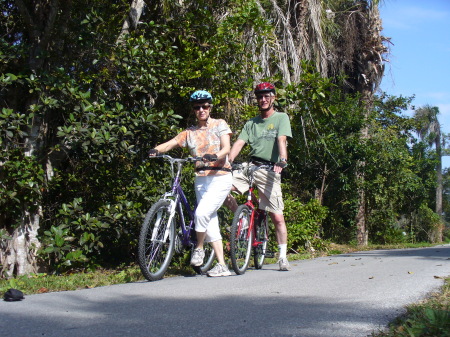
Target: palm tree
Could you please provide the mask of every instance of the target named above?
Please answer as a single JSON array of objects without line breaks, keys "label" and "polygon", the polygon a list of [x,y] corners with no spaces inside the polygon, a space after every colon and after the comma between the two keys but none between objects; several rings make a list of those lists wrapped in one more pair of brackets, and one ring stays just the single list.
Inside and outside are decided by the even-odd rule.
[{"label": "palm tree", "polygon": [[[417,131],[418,134],[421,139],[428,142],[429,146],[435,146],[436,150],[437,163],[436,172],[436,212],[441,218],[443,208],[442,204],[443,192],[442,162],[441,133],[441,126],[438,119],[439,112],[439,108],[435,106],[426,105],[415,110],[414,118],[418,121],[419,125]],[[438,242],[442,241],[442,228],[438,227],[432,237],[432,241]]]},{"label": "palm tree", "polygon": [[[297,82],[301,73],[300,60],[310,60],[314,61],[316,68],[323,76],[334,77],[345,75],[346,80],[345,85],[348,92],[361,94],[361,101],[367,116],[372,109],[374,95],[378,88],[384,73],[384,65],[387,48],[383,43],[390,40],[381,35],[382,29],[380,15],[378,10],[379,0],[362,0],[330,1],[304,0],[278,1],[272,0],[266,10],[262,9],[263,15],[276,25],[274,40],[267,47],[263,46],[257,58],[264,64],[264,74],[256,74],[255,78],[274,75],[278,72],[286,83]],[[361,161],[358,165],[356,176],[358,184],[358,211],[355,219],[357,231],[357,241],[359,245],[368,245],[368,231],[366,225],[366,200],[364,188],[364,167],[365,163]],[[369,128],[361,129],[361,137],[363,141],[369,137]],[[276,68],[271,68],[268,60],[275,60]]]}]

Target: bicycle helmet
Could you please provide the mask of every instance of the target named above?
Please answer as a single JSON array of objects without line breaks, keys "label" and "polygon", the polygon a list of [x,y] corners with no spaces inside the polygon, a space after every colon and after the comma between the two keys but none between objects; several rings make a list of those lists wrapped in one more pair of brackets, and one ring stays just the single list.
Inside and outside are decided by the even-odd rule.
[{"label": "bicycle helmet", "polygon": [[272,93],[276,94],[275,87],[274,85],[268,82],[262,82],[255,87],[254,91],[255,95],[262,93],[272,92]]},{"label": "bicycle helmet", "polygon": [[194,103],[199,102],[203,102],[208,101],[206,102],[212,103],[212,95],[208,92],[204,90],[197,90],[199,91],[195,91],[190,97],[190,102]]}]

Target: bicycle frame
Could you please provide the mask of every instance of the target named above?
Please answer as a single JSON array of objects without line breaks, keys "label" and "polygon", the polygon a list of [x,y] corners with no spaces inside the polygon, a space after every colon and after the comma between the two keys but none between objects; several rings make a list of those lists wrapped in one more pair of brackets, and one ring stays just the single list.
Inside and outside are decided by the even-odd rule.
[{"label": "bicycle frame", "polygon": [[[174,218],[177,208],[181,217],[180,221],[182,234],[182,242],[183,246],[191,246],[195,244],[192,239],[196,236],[191,232],[195,229],[194,218],[196,204],[192,209],[183,190],[181,184],[181,173],[184,162],[198,160],[199,158],[190,157],[186,159],[175,159],[167,155],[162,155],[162,157],[169,161],[171,165],[171,173],[173,180],[171,191],[164,194],[162,199],[170,201],[171,205],[170,212],[170,218]],[[185,210],[189,219],[189,224],[186,224],[185,217]],[[174,166],[173,165],[177,164],[176,174]]]},{"label": "bicycle frame", "polygon": [[[244,204],[239,205],[235,212],[231,226],[230,247],[230,253],[231,261],[234,271],[239,275],[244,274],[250,262],[251,257],[253,254],[254,264],[256,269],[261,269],[267,252],[268,238],[268,234],[267,211],[259,209],[257,198],[253,199],[256,186],[253,185],[255,181],[254,176],[255,172],[260,169],[271,169],[272,165],[253,165],[249,166],[244,170],[243,174],[247,176],[249,181],[247,200]],[[243,167],[235,166],[238,170]]]},{"label": "bicycle frame", "polygon": [[254,175],[257,170],[262,169],[268,169],[272,167],[269,165],[262,165],[260,166],[250,167],[247,169],[252,171],[248,173],[249,179],[249,187],[247,199],[245,205],[249,207],[251,211],[249,230],[247,234],[247,239],[251,235],[252,231],[254,234],[252,243],[252,247],[257,247],[262,242],[257,241],[256,234],[255,217],[262,217],[260,216],[266,217],[267,215],[266,211],[261,210],[257,209],[254,203],[253,204],[252,198],[255,197],[254,192],[255,187],[254,184]]}]

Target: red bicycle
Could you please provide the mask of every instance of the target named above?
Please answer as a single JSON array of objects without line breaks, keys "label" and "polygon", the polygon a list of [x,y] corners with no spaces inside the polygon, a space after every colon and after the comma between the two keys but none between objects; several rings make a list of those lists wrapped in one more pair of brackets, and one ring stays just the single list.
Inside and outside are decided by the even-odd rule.
[{"label": "red bicycle", "polygon": [[267,252],[268,241],[269,237],[267,212],[257,208],[256,198],[253,193],[254,189],[254,173],[260,169],[273,170],[273,165],[265,165],[267,164],[258,165],[250,164],[246,167],[241,164],[234,164],[233,169],[243,170],[243,173],[247,175],[249,179],[249,187],[247,201],[238,207],[234,215],[231,227],[230,248],[230,255],[232,267],[236,274],[240,275],[244,274],[248,267],[253,252],[254,263],[255,269],[261,269],[263,265]]}]

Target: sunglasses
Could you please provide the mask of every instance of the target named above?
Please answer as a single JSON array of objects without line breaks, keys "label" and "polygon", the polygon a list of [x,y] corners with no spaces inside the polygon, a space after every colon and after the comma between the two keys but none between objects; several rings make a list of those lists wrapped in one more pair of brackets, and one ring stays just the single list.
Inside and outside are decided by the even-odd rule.
[{"label": "sunglasses", "polygon": [[262,94],[260,95],[256,95],[256,99],[259,100],[263,99],[267,99],[267,100],[271,98],[271,97],[275,97],[272,95],[266,94]]},{"label": "sunglasses", "polygon": [[211,106],[212,105],[200,105],[196,106],[193,106],[194,111],[195,110],[199,110],[201,109],[205,110],[209,110]]}]

